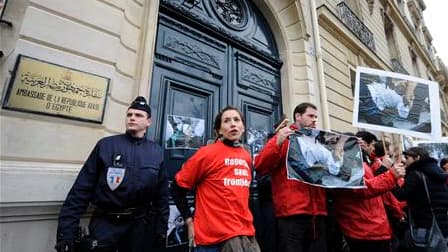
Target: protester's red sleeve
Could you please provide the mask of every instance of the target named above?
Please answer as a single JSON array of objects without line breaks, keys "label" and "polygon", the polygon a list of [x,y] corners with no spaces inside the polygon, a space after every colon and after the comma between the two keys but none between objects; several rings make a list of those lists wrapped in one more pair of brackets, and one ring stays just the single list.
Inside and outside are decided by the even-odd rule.
[{"label": "protester's red sleeve", "polygon": [[353,196],[364,198],[370,198],[378,196],[394,188],[396,184],[396,180],[394,175],[393,175],[391,171],[388,171],[375,177],[365,176],[365,182],[366,188],[364,189],[357,189],[353,190]]},{"label": "protester's red sleeve", "polygon": [[401,219],[404,216],[401,204],[400,203],[391,192],[388,192],[382,195],[383,201],[384,204],[386,209],[391,213],[393,217],[397,219]]},{"label": "protester's red sleeve", "polygon": [[[255,168],[257,172],[261,175],[265,175],[270,173],[272,169],[275,169],[282,166],[282,161],[286,163],[284,155],[286,155],[286,151],[289,141],[285,140],[280,147],[277,143],[277,136],[274,136],[268,141],[262,150],[255,158]],[[286,149],[283,152],[282,149]]]}]

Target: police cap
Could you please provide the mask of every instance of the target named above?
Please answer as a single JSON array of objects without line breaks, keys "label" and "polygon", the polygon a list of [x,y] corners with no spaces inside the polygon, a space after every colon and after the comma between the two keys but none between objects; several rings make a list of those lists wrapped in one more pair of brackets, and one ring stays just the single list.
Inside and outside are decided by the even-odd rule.
[{"label": "police cap", "polygon": [[148,113],[148,117],[151,117],[151,110],[145,98],[141,96],[139,96],[135,98],[135,99],[131,104],[128,109],[135,109],[144,111]]}]

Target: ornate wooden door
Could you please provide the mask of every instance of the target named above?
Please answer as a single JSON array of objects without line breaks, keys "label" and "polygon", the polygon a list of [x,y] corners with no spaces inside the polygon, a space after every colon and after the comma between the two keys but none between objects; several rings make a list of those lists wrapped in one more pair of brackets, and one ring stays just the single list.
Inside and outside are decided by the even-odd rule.
[{"label": "ornate wooden door", "polygon": [[272,126],[281,114],[280,68],[281,64],[272,34],[264,18],[250,1],[234,0],[186,1],[182,0],[161,0],[152,84],[150,94],[150,102],[153,113],[153,125],[149,137],[155,139],[164,149],[166,163],[171,180],[184,161],[209,140],[214,139],[213,130],[213,120],[218,111],[229,104],[240,108],[246,118],[246,130],[245,143],[249,145],[253,153],[258,152],[262,146],[268,133],[272,130]]}]

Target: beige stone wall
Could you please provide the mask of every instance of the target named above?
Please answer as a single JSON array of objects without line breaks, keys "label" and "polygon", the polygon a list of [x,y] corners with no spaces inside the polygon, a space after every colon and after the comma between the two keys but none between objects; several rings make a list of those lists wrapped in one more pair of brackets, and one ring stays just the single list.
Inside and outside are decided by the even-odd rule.
[{"label": "beige stone wall", "polygon": [[262,11],[273,31],[279,50],[280,58],[284,63],[281,70],[283,109],[287,116],[290,116],[295,106],[301,102],[309,101],[318,104],[317,94],[315,79],[313,71],[313,60],[310,56],[309,49],[312,46],[308,38],[311,34],[308,0],[295,1],[293,0],[270,0],[268,1],[254,1],[258,8]]},{"label": "beige stone wall", "polygon": [[[103,124],[99,124],[0,109],[1,128],[0,133],[1,144],[0,169],[0,199],[1,251],[50,251],[55,241],[56,219],[61,202],[65,197],[78,171],[97,140],[104,136],[123,132],[126,107],[139,92],[142,73],[142,54],[151,50],[152,40],[145,40],[146,32],[142,32],[151,24],[156,24],[156,16],[150,15],[158,5],[158,1],[130,0],[87,0],[73,1],[45,0],[9,1],[4,18],[14,23],[12,29],[2,25],[0,29],[0,44],[5,55],[0,61],[0,87],[4,96],[17,55],[22,54],[67,67],[110,78],[109,89]],[[156,37],[153,27],[150,37]]]},{"label": "beige stone wall", "polygon": [[330,114],[331,129],[340,132],[354,132],[357,130],[352,126],[353,108],[353,99],[352,90],[350,82],[350,78],[349,65],[356,66],[356,62],[352,61],[350,65],[349,57],[356,61],[356,56],[353,58],[349,49],[329,32],[325,29],[320,29],[321,40],[323,52],[323,57],[325,72],[325,81],[327,86],[328,98],[328,103]]},{"label": "beige stone wall", "polygon": [[10,77],[8,73],[12,70],[17,55],[22,54],[71,68],[110,78],[110,84],[103,124],[87,123],[46,116],[2,110],[0,116],[2,123],[1,137],[2,149],[1,159],[26,162],[31,161],[54,163],[82,163],[89,151],[85,146],[93,147],[96,140],[105,135],[122,132],[124,128],[124,114],[129,103],[138,92],[137,72],[139,52],[141,48],[141,27],[144,20],[143,15],[145,9],[141,1],[80,1],[33,0],[19,2],[11,1],[5,14],[5,18],[9,17],[9,10],[15,8],[23,10],[23,16],[9,18],[14,23],[14,35],[6,39],[9,51],[6,58],[2,58],[0,83],[3,93]]}]

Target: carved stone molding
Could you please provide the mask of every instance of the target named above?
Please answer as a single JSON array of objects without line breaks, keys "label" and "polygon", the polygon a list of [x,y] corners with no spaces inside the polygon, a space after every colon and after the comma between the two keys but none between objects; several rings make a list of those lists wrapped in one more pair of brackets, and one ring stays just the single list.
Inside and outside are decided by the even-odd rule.
[{"label": "carved stone molding", "polygon": [[217,60],[218,57],[202,50],[201,48],[195,45],[189,43],[185,41],[181,41],[176,38],[172,37],[167,37],[164,42],[165,42],[164,46],[172,50],[183,54],[207,64],[219,69],[219,64]]},{"label": "carved stone molding", "polygon": [[191,36],[194,36],[195,38],[199,38],[204,41],[208,44],[224,50],[225,50],[226,46],[224,44],[220,43],[213,39],[209,37],[197,32],[196,30],[192,29],[187,26],[180,24],[180,23],[161,15],[160,17],[160,21],[175,27],[179,30],[187,33]]},{"label": "carved stone molding", "polygon": [[204,25],[211,29],[218,34],[222,34],[231,40],[257,53],[262,56],[267,60],[273,63],[278,66],[282,63],[278,57],[272,55],[268,52],[259,47],[251,42],[226,29],[221,25],[215,22],[211,22],[210,19],[204,17],[194,12],[180,4],[175,0],[161,0],[161,5],[169,9],[175,10],[183,15],[196,21],[203,25]]},{"label": "carved stone molding", "polygon": [[276,83],[276,79],[271,76],[263,75],[265,74],[256,73],[252,71],[247,68],[244,68],[242,72],[242,80],[244,80],[266,89],[273,90],[271,91],[275,91],[277,90]]},{"label": "carved stone molding", "polygon": [[245,2],[240,0],[213,0],[211,2],[214,9],[220,19],[224,24],[233,29],[238,30],[242,30],[247,28],[248,18],[249,15],[247,6]]}]

